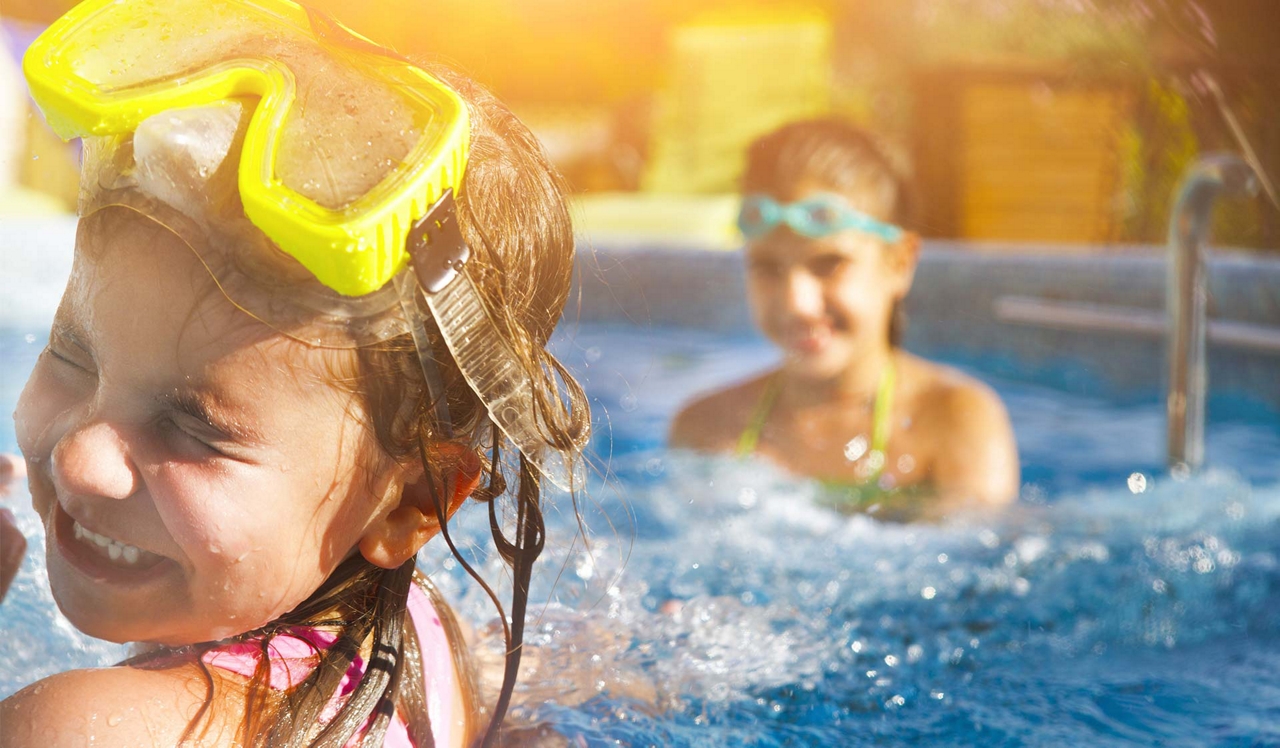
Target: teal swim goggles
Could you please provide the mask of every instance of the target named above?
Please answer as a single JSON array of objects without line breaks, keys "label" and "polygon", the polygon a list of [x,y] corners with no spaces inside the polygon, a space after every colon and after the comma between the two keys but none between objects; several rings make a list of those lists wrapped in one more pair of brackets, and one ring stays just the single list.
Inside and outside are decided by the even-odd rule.
[{"label": "teal swim goggles", "polygon": [[857,230],[891,243],[899,242],[904,232],[900,227],[880,221],[852,208],[844,198],[831,193],[820,193],[804,200],[783,204],[764,194],[752,194],[745,197],[738,218],[738,227],[749,241],[760,238],[784,223],[799,235],[814,239],[824,238],[846,230]]}]

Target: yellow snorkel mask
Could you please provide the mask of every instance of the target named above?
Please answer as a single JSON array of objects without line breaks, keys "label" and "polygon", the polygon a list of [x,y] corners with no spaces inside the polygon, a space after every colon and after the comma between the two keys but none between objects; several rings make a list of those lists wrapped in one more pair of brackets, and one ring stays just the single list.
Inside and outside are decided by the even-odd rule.
[{"label": "yellow snorkel mask", "polygon": [[57,21],[29,47],[23,66],[34,98],[59,136],[86,140],[80,213],[121,205],[162,221],[197,250],[227,297],[256,317],[309,344],[350,347],[412,332],[442,425],[449,422],[424,319],[415,300],[422,297],[462,374],[504,434],[552,482],[568,490],[577,484],[570,467],[579,461],[550,445],[534,404],[533,384],[493,322],[465,266],[470,253],[458,229],[453,199],[462,184],[470,146],[467,107],[456,93],[421,68],[290,0],[86,0]]},{"label": "yellow snorkel mask", "polygon": [[[468,152],[468,111],[459,97],[430,74],[369,44],[363,49],[332,43],[316,47],[368,78],[395,88],[417,133],[398,164],[362,195],[325,204],[285,181],[281,173],[281,146],[299,97],[298,80],[290,65],[262,54],[292,47],[305,51],[309,39],[339,39],[337,25],[287,0],[251,0],[196,2],[90,0],[79,5],[49,28],[29,49],[23,66],[33,94],[52,128],[63,138],[130,134],[151,117],[169,111],[252,97],[259,99],[245,133],[238,170],[238,188],[245,215],[277,245],[307,268],[320,282],[346,296],[359,296],[381,289],[408,261],[405,243],[413,226],[446,191],[460,186]],[[235,49],[236,58],[226,59],[228,43]]]}]

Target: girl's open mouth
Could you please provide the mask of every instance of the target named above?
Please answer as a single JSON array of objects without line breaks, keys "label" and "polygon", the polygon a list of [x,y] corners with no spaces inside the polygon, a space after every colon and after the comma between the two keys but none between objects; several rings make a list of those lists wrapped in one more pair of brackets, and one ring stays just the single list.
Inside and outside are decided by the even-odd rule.
[{"label": "girl's open mouth", "polygon": [[58,545],[65,559],[79,571],[93,578],[108,582],[131,583],[146,581],[160,574],[166,558],[90,530],[69,515],[60,504],[55,504],[56,514],[54,526]]}]

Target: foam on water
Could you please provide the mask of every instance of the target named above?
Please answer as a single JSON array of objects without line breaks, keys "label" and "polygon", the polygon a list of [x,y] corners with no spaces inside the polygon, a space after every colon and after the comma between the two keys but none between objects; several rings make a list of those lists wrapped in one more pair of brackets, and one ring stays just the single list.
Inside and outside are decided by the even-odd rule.
[{"label": "foam on water", "polygon": [[[885,525],[863,516],[846,517],[813,503],[813,487],[763,467],[650,452],[617,465],[636,521],[646,527],[632,539],[599,534],[590,575],[579,574],[581,547],[560,547],[543,562],[565,572],[556,580],[545,573],[533,597],[560,601],[547,630],[531,642],[558,650],[564,669],[592,654],[604,657],[617,678],[599,678],[599,696],[584,701],[581,686],[568,704],[543,703],[552,693],[526,682],[525,714],[587,739],[667,745],[783,745],[789,740],[827,744],[919,740],[960,746],[981,740],[1095,744],[1138,742],[1194,743],[1211,726],[1224,741],[1256,734],[1258,713],[1280,713],[1280,611],[1275,610],[1280,489],[1254,487],[1227,473],[1210,473],[1184,482],[1160,478],[1141,496],[1125,488],[1068,496],[1047,505],[1022,505],[999,517],[960,517],[943,525]],[[483,617],[489,606],[454,572],[443,580],[470,616]],[[643,708],[615,692],[636,691],[636,678],[649,678],[661,709]],[[474,516],[464,519],[459,533],[480,549],[488,528]],[[621,516],[624,506],[607,499],[587,515],[594,525]],[[570,537],[576,526],[561,513],[551,520],[551,537]],[[1259,698],[1244,706],[1235,697],[1242,685]],[[573,632],[590,620],[594,631],[576,642]],[[664,477],[652,479],[652,459],[664,462]],[[487,558],[486,575],[501,577],[499,566]],[[755,502],[744,508],[743,491],[755,492]]]},{"label": "foam on water", "polygon": [[[548,546],[531,594],[527,674],[518,691],[516,713],[588,744],[755,746],[895,744],[1178,745],[1275,743],[1280,735],[1280,482],[1268,480],[1276,429],[1265,419],[1210,424],[1209,441],[1226,432],[1240,451],[1218,461],[1236,465],[1179,482],[1125,450],[1146,432],[1137,425],[1120,442],[1108,435],[1112,423],[1150,423],[1149,408],[1072,400],[1060,393],[1003,388],[1022,410],[1049,402],[1050,413],[1013,414],[1030,464],[1052,466],[1053,432],[1073,450],[1066,465],[1112,464],[1100,473],[1044,471],[1021,503],[999,517],[963,516],[941,525],[894,525],[834,512],[816,501],[818,487],[762,464],[670,453],[659,446],[671,410],[693,389],[709,382],[707,356],[690,354],[700,340],[673,339],[665,349],[641,351],[628,336],[608,330],[580,339],[579,350],[599,348],[588,376],[589,393],[611,411],[615,439],[596,442],[602,461],[613,447],[608,480],[597,478],[580,509],[593,534],[589,551],[577,536],[577,520],[565,495],[548,495]],[[0,696],[51,672],[117,661],[124,652],[74,633],[54,611],[37,554],[30,554],[0,620]],[[431,543],[420,560],[464,618],[486,631],[480,651],[494,661],[493,607],[439,543]],[[453,534],[489,580],[510,583],[492,548],[483,507],[466,506]],[[18,369],[28,365],[39,345],[0,338],[0,348],[18,353]],[[18,374],[0,372],[0,404],[11,408]],[[37,549],[41,531],[20,495],[20,521]],[[745,368],[759,349],[752,344],[727,352]]]}]

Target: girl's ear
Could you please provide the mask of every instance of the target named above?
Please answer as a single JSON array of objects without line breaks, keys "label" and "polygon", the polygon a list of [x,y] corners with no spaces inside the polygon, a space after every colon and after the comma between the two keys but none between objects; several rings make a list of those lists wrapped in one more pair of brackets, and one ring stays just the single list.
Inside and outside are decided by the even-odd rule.
[{"label": "girl's ear", "polygon": [[384,516],[375,518],[358,543],[359,551],[368,561],[382,568],[395,569],[415,555],[440,529],[433,493],[427,482],[435,480],[435,495],[447,501],[446,516],[450,517],[479,485],[482,463],[475,452],[461,445],[446,443],[432,448],[433,455],[439,463],[450,466],[443,472],[443,481],[424,470],[414,480],[405,484],[399,503]]},{"label": "girl's ear", "polygon": [[919,259],[921,240],[920,235],[913,231],[906,231],[897,243],[888,249],[884,256],[885,267],[891,275],[893,288],[897,299],[900,300],[906,296],[910,289],[914,279],[914,275]]}]

